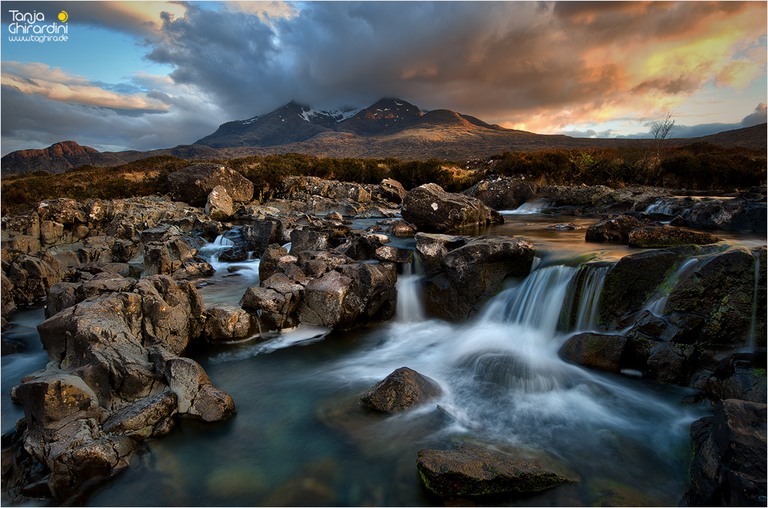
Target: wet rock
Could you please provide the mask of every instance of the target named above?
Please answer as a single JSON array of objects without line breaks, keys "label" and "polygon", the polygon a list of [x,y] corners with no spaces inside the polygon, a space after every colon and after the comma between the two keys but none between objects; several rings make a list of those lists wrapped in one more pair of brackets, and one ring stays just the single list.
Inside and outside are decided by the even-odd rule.
[{"label": "wet rock", "polygon": [[[148,235],[146,231],[141,235],[145,238],[144,249],[144,266],[146,275],[171,275],[177,279],[199,276],[212,275],[215,271],[205,260],[197,255],[197,250],[194,239],[186,236],[166,231],[159,232],[155,235]],[[149,239],[160,235],[160,240]]]},{"label": "wet rock", "polygon": [[0,315],[4,318],[8,316],[15,311],[16,307],[13,294],[14,285],[3,271],[0,277]]},{"label": "wet rock", "polygon": [[649,225],[649,222],[641,220],[629,215],[617,215],[599,222],[588,227],[586,233],[586,241],[591,242],[608,242],[627,243],[631,232]]},{"label": "wet rock", "polygon": [[682,344],[666,342],[662,342],[653,347],[647,360],[647,377],[666,383],[675,384],[683,386],[687,386],[691,377],[696,364],[697,355],[695,347],[689,344]]},{"label": "wet rock", "polygon": [[623,366],[622,361],[625,346],[627,341],[626,337],[614,335],[604,335],[592,333],[582,333],[569,338],[563,345],[559,352],[560,357],[567,361],[581,365],[586,367],[609,372],[618,373]]},{"label": "wet rock", "polygon": [[247,250],[252,251],[255,257],[261,257],[264,252],[270,244],[275,243],[279,244],[282,240],[283,234],[283,225],[281,221],[276,219],[264,219],[262,220],[254,220],[252,223],[241,226],[241,231],[246,244]]},{"label": "wet rock", "polygon": [[306,251],[322,251],[328,249],[330,245],[330,232],[307,228],[295,229],[291,232],[291,253],[294,254]]},{"label": "wet rock", "polygon": [[404,238],[410,238],[416,236],[416,228],[404,221],[398,221],[391,226],[391,232],[395,237]]},{"label": "wet rock", "polygon": [[600,299],[599,322],[618,327],[617,321],[641,310],[643,305],[658,287],[675,268],[676,264],[683,256],[668,250],[661,250],[631,254],[620,259],[607,274]]},{"label": "wet rock", "polygon": [[161,436],[170,432],[174,425],[173,417],[177,412],[177,397],[172,391],[164,391],[155,395],[140,400],[113,413],[102,425],[103,430],[110,434],[122,435],[142,439]]},{"label": "wet rock", "polygon": [[259,268],[259,277],[262,281],[266,280],[276,273],[285,273],[291,265],[295,265],[297,258],[288,254],[288,250],[277,244],[270,244],[261,257]]},{"label": "wet rock", "polygon": [[454,450],[421,450],[418,454],[417,467],[422,480],[427,488],[436,495],[442,497],[482,496],[496,494],[514,494],[538,492],[573,481],[565,476],[546,469],[540,464],[530,460],[513,456],[503,452],[477,446],[464,444]]},{"label": "wet rock", "polygon": [[377,260],[385,262],[392,262],[400,264],[407,264],[412,262],[413,258],[413,251],[408,249],[403,249],[391,246],[381,246],[375,250],[374,256]]},{"label": "wet rock", "polygon": [[343,254],[332,251],[302,251],[299,255],[296,263],[303,273],[310,277],[318,277],[340,266],[353,263],[353,259]]},{"label": "wet rock", "polygon": [[764,403],[767,397],[766,380],[766,358],[765,349],[761,348],[752,353],[736,353],[729,355],[714,369],[713,373],[700,382],[696,386],[704,391],[711,400],[738,399],[753,402]]},{"label": "wet rock", "polygon": [[538,189],[538,186],[531,182],[517,178],[500,177],[493,179],[486,179],[476,184],[464,192],[467,195],[478,199],[491,208],[497,210],[508,210],[517,208],[521,205],[535,196]]},{"label": "wet rock", "polygon": [[132,291],[136,283],[135,279],[127,278],[107,272],[103,272],[84,282],[60,282],[51,287],[47,300],[45,312],[46,317],[50,317],[59,312],[93,296],[118,292],[127,292]]},{"label": "wet rock", "polygon": [[234,214],[233,201],[226,188],[220,185],[216,185],[207,196],[207,200],[204,209],[204,213],[209,217],[214,220],[222,221],[227,220]]},{"label": "wet rock", "polygon": [[42,252],[35,256],[22,255],[13,260],[5,273],[12,284],[11,291],[15,304],[29,305],[45,299],[51,286],[61,281],[67,269],[48,252]]},{"label": "wet rock", "polygon": [[553,200],[553,206],[561,207],[566,206],[587,207],[606,206],[615,202],[614,195],[615,191],[609,187],[602,185],[588,186],[582,185],[580,186],[548,186],[540,188],[540,195],[547,197]]},{"label": "wet rock", "polygon": [[198,163],[186,167],[169,175],[168,178],[169,192],[173,199],[183,201],[195,206],[205,206],[207,197],[217,185],[223,187],[234,202],[249,202],[253,197],[254,188],[253,183],[235,171],[222,165],[206,163]]},{"label": "wet rock", "polygon": [[713,416],[703,418],[693,423],[691,429],[694,450],[690,473],[690,489],[686,494],[685,499],[689,506],[761,506],[766,504],[766,404],[729,399],[716,403]]},{"label": "wet rock", "polygon": [[208,308],[206,312],[204,335],[209,342],[233,342],[248,339],[254,336],[257,330],[257,326],[250,314],[241,308],[230,304],[218,304]]},{"label": "wet rock", "polygon": [[462,229],[481,227],[491,224],[504,222],[503,217],[497,212],[489,208],[478,199],[463,195],[446,192],[440,186],[430,183],[418,187],[409,192],[403,201],[402,212],[403,219],[415,225],[420,231],[431,232],[443,232],[458,231]]},{"label": "wet rock", "polygon": [[632,230],[629,234],[628,241],[629,246],[643,248],[662,248],[686,245],[705,245],[719,242],[721,239],[709,233],[695,232],[666,225],[657,227],[644,227]]},{"label": "wet rock", "polygon": [[371,411],[392,414],[403,411],[415,406],[422,405],[442,395],[442,389],[434,380],[406,367],[401,367],[390,374],[384,379],[368,390],[360,399],[361,407]]},{"label": "wet rock", "polygon": [[[700,262],[692,274],[671,290],[665,309],[667,313],[672,312],[701,317],[689,322],[696,327],[689,329],[690,335],[697,335],[697,343],[704,346],[732,346],[739,347],[747,344],[752,322],[752,306],[755,293],[755,260],[751,252],[742,248],[730,250]],[[764,324],[765,312],[755,318]]]},{"label": "wet rock", "polygon": [[508,277],[521,277],[529,273],[535,250],[532,245],[516,237],[467,237],[419,233],[416,237],[417,249],[423,260],[426,272],[425,283],[425,302],[428,313],[433,316],[453,321],[462,321],[477,311],[485,302],[499,290],[504,279]]},{"label": "wet rock", "polygon": [[688,206],[684,207],[680,214],[675,218],[674,224],[697,228],[762,233],[766,232],[767,217],[766,212],[767,208],[764,195],[760,201],[747,200],[739,198],[735,199],[706,199],[695,202]]}]

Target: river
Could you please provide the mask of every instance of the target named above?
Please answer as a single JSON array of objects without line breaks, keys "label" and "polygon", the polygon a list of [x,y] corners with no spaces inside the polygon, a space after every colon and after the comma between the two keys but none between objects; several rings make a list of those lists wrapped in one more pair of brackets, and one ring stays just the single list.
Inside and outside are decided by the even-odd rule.
[{"label": "river", "polygon": [[[211,426],[183,420],[170,435],[144,443],[126,473],[97,490],[88,503],[92,506],[250,506],[258,505],[411,506],[442,504],[422,487],[416,468],[416,453],[423,448],[448,449],[461,440],[490,444],[557,462],[580,481],[533,496],[504,500],[509,505],[677,505],[687,487],[691,422],[709,412],[708,406],[685,401],[691,391],[626,376],[602,374],[562,362],[556,352],[574,330],[563,330],[560,321],[569,286],[580,265],[588,261],[613,261],[638,249],[584,242],[584,229],[593,219],[542,215],[534,213],[506,213],[507,223],[490,229],[490,234],[521,235],[537,246],[536,269],[525,279],[511,281],[474,319],[459,325],[426,318],[421,310],[417,267],[408,267],[398,282],[398,310],[394,320],[345,333],[305,326],[263,341],[215,347],[197,358],[216,386],[233,395],[238,414],[228,422]],[[445,392],[435,403],[394,417],[362,413],[357,401],[362,393],[394,370],[405,365],[436,380]],[[14,313],[6,336],[32,344],[26,353],[2,357],[2,432],[9,432],[23,412],[9,400],[10,389],[24,375],[46,364],[34,326],[44,318],[42,308]],[[213,257],[217,273],[199,290],[207,304],[237,303],[249,285],[258,285],[258,259],[236,264],[237,270],[215,260],[216,245],[202,251]],[[596,302],[577,311],[576,329],[590,329]],[[582,279],[597,297],[604,271]],[[729,237],[748,246],[765,245],[764,237]],[[413,240],[398,240],[398,246],[413,246]]]}]

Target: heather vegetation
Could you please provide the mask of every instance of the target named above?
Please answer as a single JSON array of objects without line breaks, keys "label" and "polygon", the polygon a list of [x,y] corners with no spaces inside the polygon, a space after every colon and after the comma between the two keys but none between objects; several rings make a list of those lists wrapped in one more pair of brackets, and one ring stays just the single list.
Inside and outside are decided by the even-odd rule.
[{"label": "heather vegetation", "polygon": [[[253,156],[225,161],[208,161],[226,164],[253,182],[261,199],[273,198],[284,177],[294,175],[313,176],[357,183],[377,183],[386,178],[398,179],[407,190],[432,181],[450,191],[459,192],[489,176],[518,176],[545,185],[601,184],[616,187],[644,185],[701,191],[729,191],[748,188],[766,183],[766,153],[737,148],[722,148],[708,143],[697,143],[677,148],[669,148],[659,154],[645,146],[603,149],[560,149],[504,153],[478,161],[448,162],[436,159],[404,161],[392,158],[376,159],[319,157],[294,153],[281,155]],[[42,171],[20,176],[6,177],[2,180],[2,213],[13,213],[29,209],[41,200],[62,197],[78,199],[96,198],[109,199],[167,193],[167,175],[188,165],[189,161],[169,156],[147,158],[112,168],[84,166],[62,174],[52,175]]]}]

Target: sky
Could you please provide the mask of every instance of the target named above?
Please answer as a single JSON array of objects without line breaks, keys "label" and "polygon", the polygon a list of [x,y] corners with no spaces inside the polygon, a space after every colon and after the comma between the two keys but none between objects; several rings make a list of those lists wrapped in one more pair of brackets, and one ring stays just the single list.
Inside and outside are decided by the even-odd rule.
[{"label": "sky", "polygon": [[[214,131],[222,123],[267,113],[293,100],[321,109],[368,106],[382,97],[398,97],[425,109],[447,108],[507,127],[545,134],[560,133],[582,137],[647,137],[650,123],[670,115],[675,122],[674,136],[691,137],[766,122],[766,2],[289,2],[2,2],[2,71],[0,151],[3,155],[18,149],[40,148],[68,139],[102,150],[146,150],[188,144]],[[50,37],[26,42],[17,38],[39,29]]]}]

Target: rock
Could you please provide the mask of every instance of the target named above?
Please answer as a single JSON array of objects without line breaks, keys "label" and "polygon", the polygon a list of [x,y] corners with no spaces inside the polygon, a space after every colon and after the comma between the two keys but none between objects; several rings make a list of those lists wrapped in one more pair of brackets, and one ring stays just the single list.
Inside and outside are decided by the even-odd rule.
[{"label": "rock", "polygon": [[616,322],[641,310],[643,305],[647,301],[657,288],[675,268],[682,256],[669,250],[661,250],[631,254],[620,259],[610,270],[606,276],[600,301],[599,322],[609,325],[622,327]]},{"label": "rock", "polygon": [[[667,313],[680,313],[703,318],[692,322],[694,326],[689,328],[689,334],[697,337],[696,342],[702,346],[715,347],[740,347],[747,344],[752,323],[752,308],[755,291],[755,259],[750,251],[743,248],[736,248],[700,261],[691,275],[672,288],[665,308]],[[756,315],[760,330],[764,330],[765,311]]]},{"label": "rock", "polygon": [[401,183],[393,179],[386,178],[382,180],[379,186],[379,192],[383,198],[393,203],[397,204],[401,204],[407,194],[406,190]]},{"label": "rock", "polygon": [[713,416],[703,418],[693,423],[691,429],[694,450],[690,473],[690,489],[684,496],[689,506],[763,506],[766,502],[766,404],[729,399],[716,403]]},{"label": "rock", "polygon": [[766,382],[766,358],[765,349],[761,348],[752,353],[737,353],[731,354],[716,367],[713,373],[695,386],[703,390],[711,400],[739,399],[751,402],[764,403],[767,395]]},{"label": "rock", "polygon": [[264,252],[271,243],[281,243],[283,235],[283,226],[282,222],[276,219],[264,219],[262,220],[253,220],[250,224],[246,224],[241,227],[241,231],[246,244],[246,249],[253,252],[254,257],[261,257]]},{"label": "rock", "polygon": [[233,202],[249,202],[253,197],[254,188],[253,183],[235,171],[219,164],[203,163],[193,164],[173,173],[168,176],[169,194],[175,199],[186,202],[194,206],[205,206],[207,197],[217,185],[223,187]]},{"label": "rock", "polygon": [[401,367],[390,374],[384,379],[368,390],[360,399],[361,407],[371,411],[392,414],[403,411],[415,406],[422,405],[442,395],[442,389],[434,380],[406,367]]},{"label": "rock", "polygon": [[259,279],[263,281],[266,280],[276,273],[284,273],[288,270],[290,265],[296,265],[297,257],[288,255],[288,250],[277,244],[270,244],[262,255],[259,267]]},{"label": "rock", "polygon": [[579,186],[547,186],[540,189],[540,195],[547,197],[553,200],[553,206],[565,206],[588,207],[605,206],[615,202],[614,195],[615,191],[609,187],[602,185],[588,186],[583,185]]},{"label": "rock", "polygon": [[497,494],[515,494],[539,492],[574,480],[547,469],[536,462],[478,446],[464,444],[453,450],[422,450],[418,452],[417,467],[422,480],[427,488],[436,495],[442,497],[482,496]]},{"label": "rock", "polygon": [[497,293],[504,279],[511,277],[522,277],[529,273],[534,254],[534,246],[516,237],[496,237],[492,236],[468,237],[419,233],[416,237],[417,249],[422,258],[426,272],[425,283],[425,301],[427,312],[432,316],[453,321],[463,321],[480,309],[487,299]]},{"label": "rock", "polygon": [[515,209],[527,201],[534,197],[538,189],[534,183],[517,178],[500,177],[493,179],[485,179],[476,184],[464,192],[464,194],[478,199],[491,208],[497,210],[506,210]]},{"label": "rock", "polygon": [[45,312],[47,318],[86,299],[93,296],[118,292],[128,292],[133,290],[137,280],[105,272],[98,274],[91,279],[81,283],[61,282],[51,287],[48,297]]},{"label": "rock", "polygon": [[172,391],[164,391],[155,395],[144,398],[113,413],[102,425],[103,430],[108,433],[143,439],[151,437],[158,437],[169,433],[174,425],[173,417],[177,412],[177,397]]},{"label": "rock", "polygon": [[228,193],[226,188],[220,185],[216,185],[207,196],[207,200],[204,209],[204,213],[212,219],[220,221],[228,220],[234,213],[233,201]]},{"label": "rock", "polygon": [[628,215],[617,215],[599,222],[588,227],[586,233],[586,241],[591,242],[608,242],[627,243],[629,240],[629,236],[632,231],[647,226],[649,223]]},{"label": "rock", "polygon": [[232,342],[250,339],[255,335],[257,328],[257,324],[252,318],[250,314],[241,308],[230,304],[218,304],[208,308],[206,312],[204,335],[209,342]]},{"label": "rock", "polygon": [[322,251],[328,249],[330,245],[330,232],[307,228],[295,229],[291,232],[291,253],[294,254],[306,251]]},{"label": "rock", "polygon": [[304,323],[344,329],[360,323],[366,323],[372,320],[387,319],[393,315],[396,301],[396,270],[394,265],[375,262],[362,262],[342,265],[318,278],[310,280],[306,285],[299,313],[300,321]]},{"label": "rock", "polygon": [[681,344],[666,342],[661,342],[652,349],[647,360],[647,368],[646,373],[649,378],[665,383],[675,384],[683,386],[688,385],[695,366],[696,356],[696,351],[693,345],[685,344]]},{"label": "rock", "polygon": [[614,335],[602,335],[594,333],[582,333],[573,336],[564,343],[559,352],[560,357],[567,361],[581,365],[586,367],[609,372],[618,373],[623,366],[622,359],[627,338],[622,336]]},{"label": "rock", "polygon": [[489,208],[480,201],[474,198],[460,194],[448,193],[436,184],[430,183],[418,187],[409,192],[403,201],[402,208],[403,219],[415,225],[420,231],[431,232],[447,232],[470,228],[482,227],[491,224],[504,222],[503,217],[497,212]]},{"label": "rock", "polygon": [[14,285],[3,271],[0,278],[0,315],[5,318],[14,312],[16,308],[13,293]]},{"label": "rock", "polygon": [[747,200],[742,198],[730,199],[715,199],[711,198],[700,200],[685,206],[680,214],[675,220],[675,225],[683,225],[696,228],[735,231],[752,232],[765,234],[767,219],[765,198],[764,195],[760,201]]},{"label": "rock", "polygon": [[696,232],[665,225],[657,227],[644,227],[632,230],[629,234],[628,240],[629,246],[643,248],[662,248],[686,245],[705,245],[719,242],[721,239],[708,233]]},{"label": "rock", "polygon": [[304,291],[304,287],[296,283],[285,274],[277,273],[262,283],[262,287],[252,287],[248,289],[243,297],[241,304],[243,308],[256,314],[258,320],[263,322],[261,331],[293,327],[299,324],[298,314]]},{"label": "rock", "polygon": [[61,281],[67,269],[48,252],[42,252],[35,256],[21,255],[12,262],[6,272],[8,278],[12,284],[11,292],[15,305],[30,305],[45,299],[51,286]]},{"label": "rock", "polygon": [[[215,270],[203,258],[199,257],[193,239],[182,235],[177,235],[170,233],[163,233],[163,240],[145,240],[144,247],[144,266],[146,275],[172,275],[176,280],[192,276],[199,276],[212,275]],[[142,234],[143,237],[152,238],[152,236]]]},{"label": "rock", "polygon": [[320,277],[325,273],[343,265],[349,264],[355,262],[352,258],[334,251],[302,251],[296,261],[297,265],[301,269],[303,273],[310,277]]},{"label": "rock", "polygon": [[391,233],[395,236],[401,238],[410,238],[416,236],[416,228],[404,221],[398,221],[391,226]]},{"label": "rock", "polygon": [[374,257],[378,260],[384,262],[392,262],[400,264],[410,264],[413,260],[413,251],[408,249],[403,249],[391,246],[381,246],[375,250]]}]

